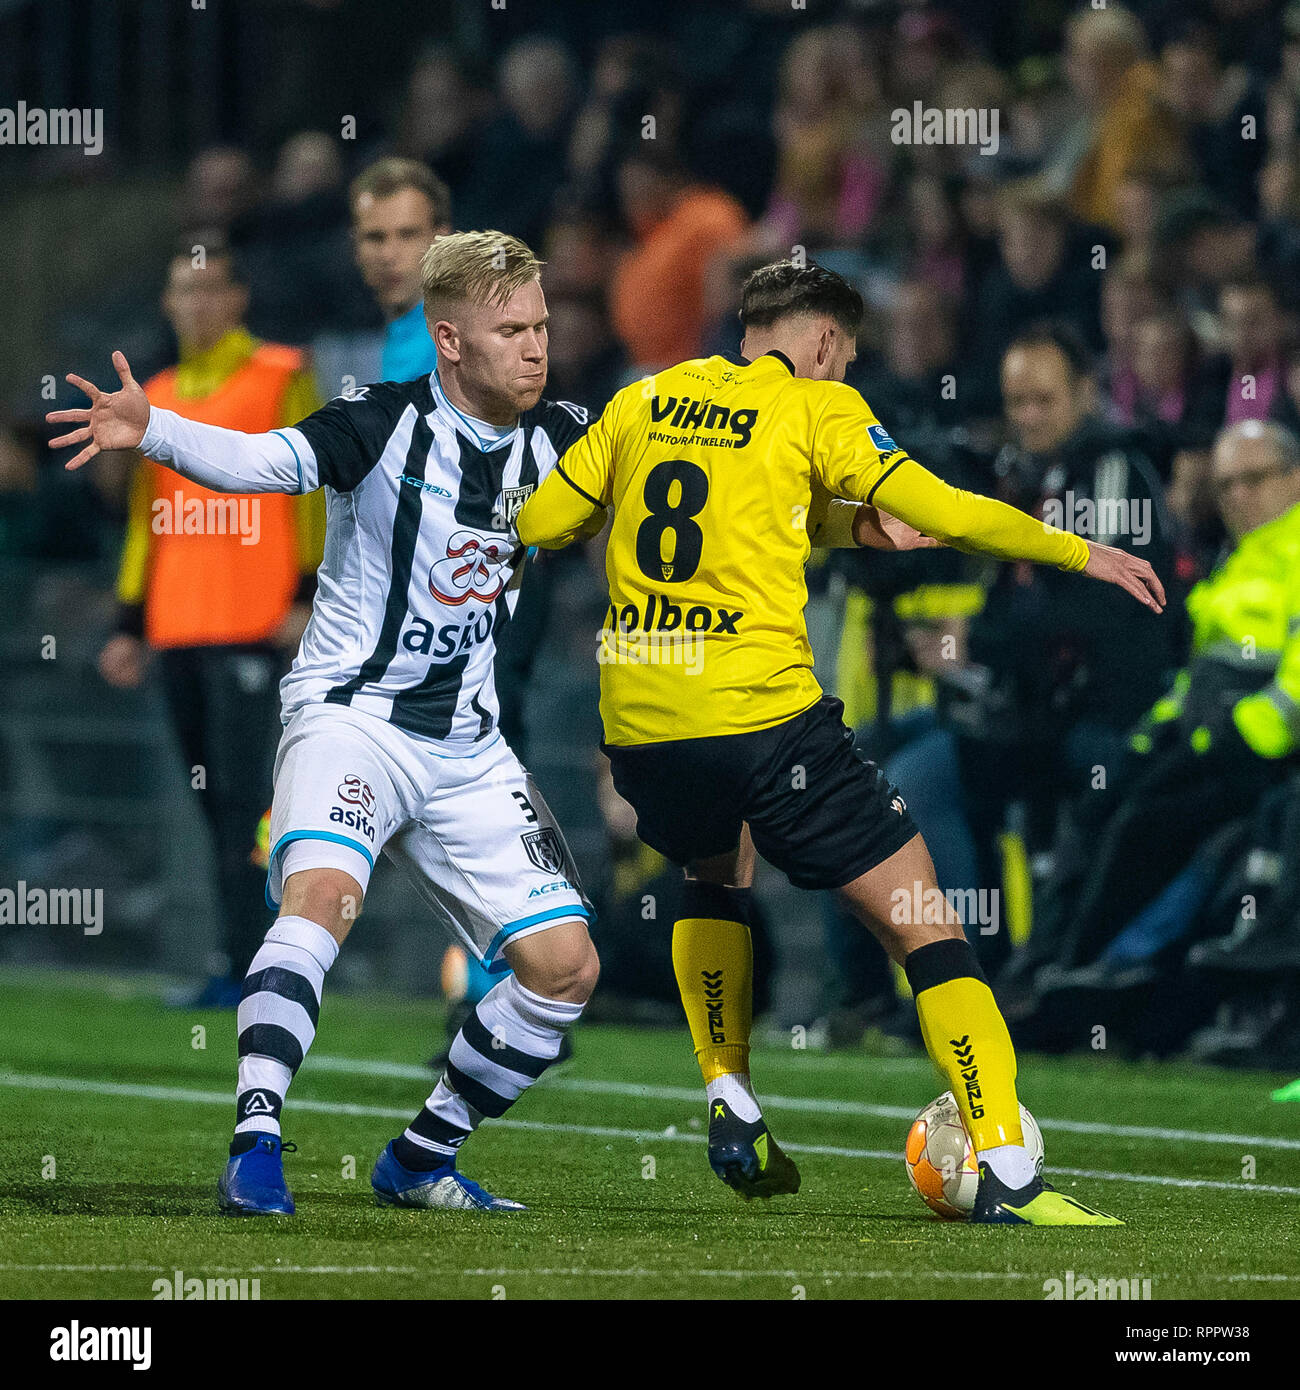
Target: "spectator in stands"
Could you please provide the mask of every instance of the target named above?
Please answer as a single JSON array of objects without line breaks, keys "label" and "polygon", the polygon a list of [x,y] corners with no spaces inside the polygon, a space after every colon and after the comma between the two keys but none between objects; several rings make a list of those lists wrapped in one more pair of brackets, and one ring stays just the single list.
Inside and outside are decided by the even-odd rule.
[{"label": "spectator in stands", "polygon": [[[961,790],[980,862],[979,888],[1000,884],[999,836],[1012,803],[1025,805],[1030,849],[1049,841],[1056,804],[1064,789],[1080,787],[1095,766],[1117,762],[1128,726],[1155,696],[1177,656],[1172,627],[1153,614],[1131,614],[1097,586],[1070,589],[1056,571],[1003,563],[987,588],[982,609],[971,621],[965,670],[948,673],[947,723],[954,731]],[[1098,418],[1091,364],[1086,348],[1069,326],[1047,324],[1028,329],[1009,348],[1002,363],[1002,389],[1010,441],[995,461],[996,491],[1004,500],[1093,539],[1142,553],[1169,583],[1169,529],[1159,482],[1146,455],[1127,432]]]},{"label": "spectator in stands", "polygon": [[968,48],[954,16],[940,11],[903,8],[890,35],[889,73],[892,93],[900,102],[909,103],[919,99],[925,101],[941,86],[944,78]]},{"label": "spectator in stands", "polygon": [[611,319],[629,358],[640,369],[660,368],[701,354],[706,326],[703,288],[705,271],[712,258],[737,243],[748,223],[742,207],[730,195],[694,182],[675,158],[648,144],[626,156],[618,170],[621,210],[634,242],[616,270],[610,290]]},{"label": "spectator in stands", "polygon": [[934,284],[949,300],[959,302],[969,287],[975,262],[982,258],[966,225],[962,209],[962,180],[955,176],[919,172],[908,184],[906,190],[909,243],[907,266],[911,277]]},{"label": "spectator in stands", "polygon": [[604,295],[617,260],[617,246],[604,220],[594,212],[569,207],[557,215],[550,225],[545,242],[546,288],[549,299],[559,294],[583,297],[593,294]]},{"label": "spectator in stands", "polygon": [[1135,368],[1137,326],[1161,307],[1162,294],[1150,272],[1150,266],[1140,253],[1125,253],[1102,277],[1100,317],[1106,350],[1099,367],[1099,384],[1108,414],[1123,424],[1133,424],[1138,386]]},{"label": "spectator in stands", "polygon": [[436,237],[452,231],[450,194],[445,184],[421,162],[389,156],[368,167],[353,182],[349,194],[356,259],[363,276],[387,320],[381,372],[384,381],[408,381],[431,372],[436,365],[436,352],[425,321],[421,276],[422,256]]},{"label": "spectator in stands", "polygon": [[422,51],[411,73],[397,124],[396,148],[401,155],[428,165],[441,179],[457,202],[466,194],[479,169],[479,140],[489,103],[465,59],[446,46],[434,44]]},{"label": "spectator in stands", "polygon": [[1033,933],[1008,982],[1017,985],[1015,1016],[1041,1024],[1050,1019],[1056,995],[1065,988],[1118,984],[1119,961],[1107,959],[1081,979],[1077,971],[1096,962],[1117,933],[1183,869],[1198,846],[1221,827],[1252,812],[1264,794],[1291,776],[1300,744],[1300,517],[1300,440],[1276,423],[1250,420],[1228,426],[1215,442],[1212,478],[1222,516],[1235,549],[1186,599],[1193,630],[1190,660],[1169,689],[1135,726],[1129,740],[1130,756],[1104,784],[1084,792],[1072,805]]},{"label": "spectator in stands", "polygon": [[681,149],[685,108],[685,87],[679,75],[680,55],[672,42],[655,34],[615,34],[600,45],[592,65],[588,95],[575,117],[568,158],[569,172],[591,200],[605,205],[618,202],[617,169],[622,153],[636,141],[644,140],[650,130],[656,143],[667,149]]},{"label": "spectator in stands", "polygon": [[1133,12],[1115,4],[1076,11],[1066,26],[1065,71],[1080,110],[1075,124],[1055,155],[1052,186],[1067,188],[1070,211],[1086,222],[1117,229],[1117,189],[1124,178],[1141,160],[1173,156],[1179,144],[1175,121],[1159,106],[1157,70],[1148,58],[1146,35]]},{"label": "spectator in stands", "polygon": [[1176,119],[1183,142],[1194,160],[1197,180],[1219,201],[1252,216],[1257,206],[1257,177],[1265,152],[1265,91],[1245,66],[1224,66],[1216,31],[1207,23],[1193,17],[1185,19],[1166,37],[1159,55],[1159,91],[1161,101]]},{"label": "spectator in stands", "polygon": [[1230,282],[1264,276],[1272,285],[1291,285],[1300,281],[1300,229],[1289,219],[1250,221],[1213,200],[1201,190],[1189,190],[1170,198],[1161,215],[1157,237],[1158,255],[1191,312],[1216,313],[1219,293]]},{"label": "spectator in stands", "polygon": [[548,395],[581,404],[595,419],[624,382],[627,372],[625,359],[609,323],[602,295],[596,293],[583,294],[550,294],[547,302],[550,317],[548,339]]},{"label": "spectator in stands", "polygon": [[1222,407],[1221,423],[1229,425],[1248,419],[1266,419],[1280,403],[1285,389],[1284,337],[1285,323],[1273,288],[1260,278],[1244,278],[1226,283],[1220,291],[1219,304],[1223,351],[1219,364],[1217,408]]},{"label": "spectator in stands", "polygon": [[[128,526],[118,583],[119,627],[102,650],[99,666],[105,681],[122,688],[140,685],[150,656],[155,655],[187,775],[211,830],[227,968],[184,1002],[194,1007],[236,1008],[246,970],[265,933],[264,877],[250,860],[258,822],[270,798],[272,763],[279,733],[278,683],[307,623],[323,544],[324,510],[321,494],[222,498],[146,459],[139,460],[132,486]],[[298,422],[319,404],[301,351],[255,340],[243,326],[249,293],[232,252],[221,244],[208,244],[202,265],[190,253],[191,236],[171,263],[162,305],[180,346],[180,361],[145,383],[151,403],[197,420],[256,433]]]},{"label": "spectator in stands", "polygon": [[468,226],[496,228],[538,246],[542,243],[556,195],[566,180],[566,154],[576,90],[573,58],[563,44],[549,38],[531,37],[517,41],[502,57],[497,81],[502,109],[483,129],[476,152],[476,162],[459,206]]},{"label": "spectator in stands", "polygon": [[1140,162],[1122,178],[1116,188],[1115,231],[1126,259],[1131,258],[1146,265],[1152,278],[1158,279],[1165,288],[1166,269],[1158,258],[1157,238],[1162,210],[1171,196],[1188,185],[1191,178],[1190,168],[1184,159],[1164,165],[1154,158]]},{"label": "spectator in stands", "polygon": [[1137,325],[1134,340],[1133,366],[1135,390],[1131,423],[1143,420],[1155,420],[1174,426],[1181,425],[1191,408],[1190,393],[1197,344],[1185,316],[1174,308],[1145,316]]},{"label": "spectator in stands", "polygon": [[1118,403],[1115,419],[1141,432],[1160,477],[1165,481],[1171,477],[1175,456],[1185,449],[1207,450],[1219,425],[1213,392],[1207,388],[1207,372],[1198,343],[1184,312],[1174,307],[1165,307],[1141,319],[1135,329],[1132,370],[1132,393]]},{"label": "spectator in stands", "polygon": [[1100,275],[1092,266],[1091,254],[1080,245],[1078,233],[1063,205],[1035,189],[1022,186],[1006,189],[1000,201],[998,229],[999,259],[985,277],[971,304],[967,337],[973,351],[973,367],[994,387],[1002,355],[1016,335],[1029,325],[1048,317],[1069,322],[1090,348],[1100,349]]},{"label": "spectator in stands", "polygon": [[181,215],[185,226],[218,230],[225,238],[238,221],[255,208],[261,196],[256,168],[250,155],[244,150],[227,146],[215,146],[202,151],[192,159],[186,171],[184,187],[181,194]]},{"label": "spectator in stands", "polygon": [[1208,448],[1181,448],[1174,454],[1165,496],[1173,531],[1175,554],[1175,578],[1181,587],[1188,588],[1211,571],[1223,547],[1225,535],[1214,495],[1211,477],[1211,454]]},{"label": "spectator in stands", "polygon": [[372,326],[374,310],[352,263],[343,162],[338,142],[321,131],[301,131],[286,140],[277,154],[266,197],[251,214],[240,219],[230,236],[250,285],[249,327],[263,338],[305,345],[322,333],[360,330]]},{"label": "spectator in stands", "polygon": [[829,25],[811,29],[790,43],[782,68],[781,93],[772,118],[779,151],[776,186],[765,217],[775,244],[841,245],[860,239],[874,220],[886,189],[888,168],[862,141],[864,122],[881,100],[879,75],[859,32],[848,25]]},{"label": "spectator in stands", "polygon": [[860,390],[878,416],[922,457],[926,454],[920,438],[950,429],[982,411],[988,404],[972,398],[973,383],[963,370],[958,351],[956,305],[933,280],[919,278],[902,281],[895,289],[886,313],[883,356],[873,361],[864,354],[850,369],[849,382]]}]

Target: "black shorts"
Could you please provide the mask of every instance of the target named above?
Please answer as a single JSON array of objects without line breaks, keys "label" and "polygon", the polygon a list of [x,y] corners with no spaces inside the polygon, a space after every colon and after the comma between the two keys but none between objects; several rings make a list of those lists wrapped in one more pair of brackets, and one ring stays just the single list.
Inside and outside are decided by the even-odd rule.
[{"label": "black shorts", "polygon": [[893,855],[918,833],[902,799],[878,767],[855,752],[853,732],[842,722],[843,702],[825,696],[798,716],[766,730],[631,746],[601,746],[610,759],[615,790],[636,810],[639,839],[679,865],[724,854],[737,848],[743,822],[748,822],[757,852],[802,889],[831,889],[843,886]]}]

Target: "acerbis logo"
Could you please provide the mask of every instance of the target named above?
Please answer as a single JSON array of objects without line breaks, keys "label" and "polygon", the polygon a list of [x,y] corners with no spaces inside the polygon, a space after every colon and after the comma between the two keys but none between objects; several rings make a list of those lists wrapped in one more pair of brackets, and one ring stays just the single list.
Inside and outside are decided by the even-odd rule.
[{"label": "acerbis logo", "polygon": [[949,1040],[966,1086],[967,1095],[970,1102],[972,1119],[982,1118],[985,1112],[979,1102],[983,1097],[978,1081],[978,1067],[975,1061],[969,1035],[965,1035],[959,1040]]},{"label": "acerbis logo", "polygon": [[560,879],[534,888],[528,894],[529,899],[566,890],[573,890],[574,886],[568,880]]},{"label": "acerbis logo", "polygon": [[566,400],[556,400],[551,403],[567,412],[579,423],[584,425],[588,424],[590,418],[588,409],[584,406]]},{"label": "acerbis logo", "polygon": [[723,1017],[723,989],[722,978],[724,972],[720,969],[712,972],[701,971],[707,1010],[707,1023],[710,1030],[711,1041],[716,1044],[726,1043],[725,1028]]},{"label": "acerbis logo", "polygon": [[417,477],[403,473],[398,476],[401,483],[414,487],[422,491],[444,499],[452,498],[452,493],[439,485],[429,482]]},{"label": "acerbis logo", "polygon": [[236,1106],[237,1121],[241,1122],[248,1120],[261,1120],[265,1118],[275,1118],[279,1116],[281,1108],[280,1098],[262,1089],[253,1089],[239,1094]]}]

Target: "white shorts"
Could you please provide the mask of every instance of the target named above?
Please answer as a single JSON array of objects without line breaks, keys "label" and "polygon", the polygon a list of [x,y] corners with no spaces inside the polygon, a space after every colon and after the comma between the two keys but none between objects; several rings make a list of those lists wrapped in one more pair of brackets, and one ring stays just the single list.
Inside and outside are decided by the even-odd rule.
[{"label": "white shorts", "polygon": [[346,870],[366,889],[377,853],[381,850],[410,877],[441,923],[495,974],[507,971],[502,946],[569,919],[594,917],[559,828],[531,778],[498,731],[480,750],[450,758],[380,719],[340,704],[305,705],[290,718],[277,751],[266,900],[278,908],[286,877],[306,869],[328,867]]}]

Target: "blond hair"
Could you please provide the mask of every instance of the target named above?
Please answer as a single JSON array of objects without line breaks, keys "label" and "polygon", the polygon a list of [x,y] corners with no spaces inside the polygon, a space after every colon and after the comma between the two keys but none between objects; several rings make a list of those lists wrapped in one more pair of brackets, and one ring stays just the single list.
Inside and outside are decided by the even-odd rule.
[{"label": "blond hair", "polygon": [[504,305],[516,291],[539,278],[542,263],[527,245],[515,237],[495,230],[453,233],[436,238],[423,256],[421,282],[426,311],[445,307],[453,303],[468,302],[484,305]]}]

